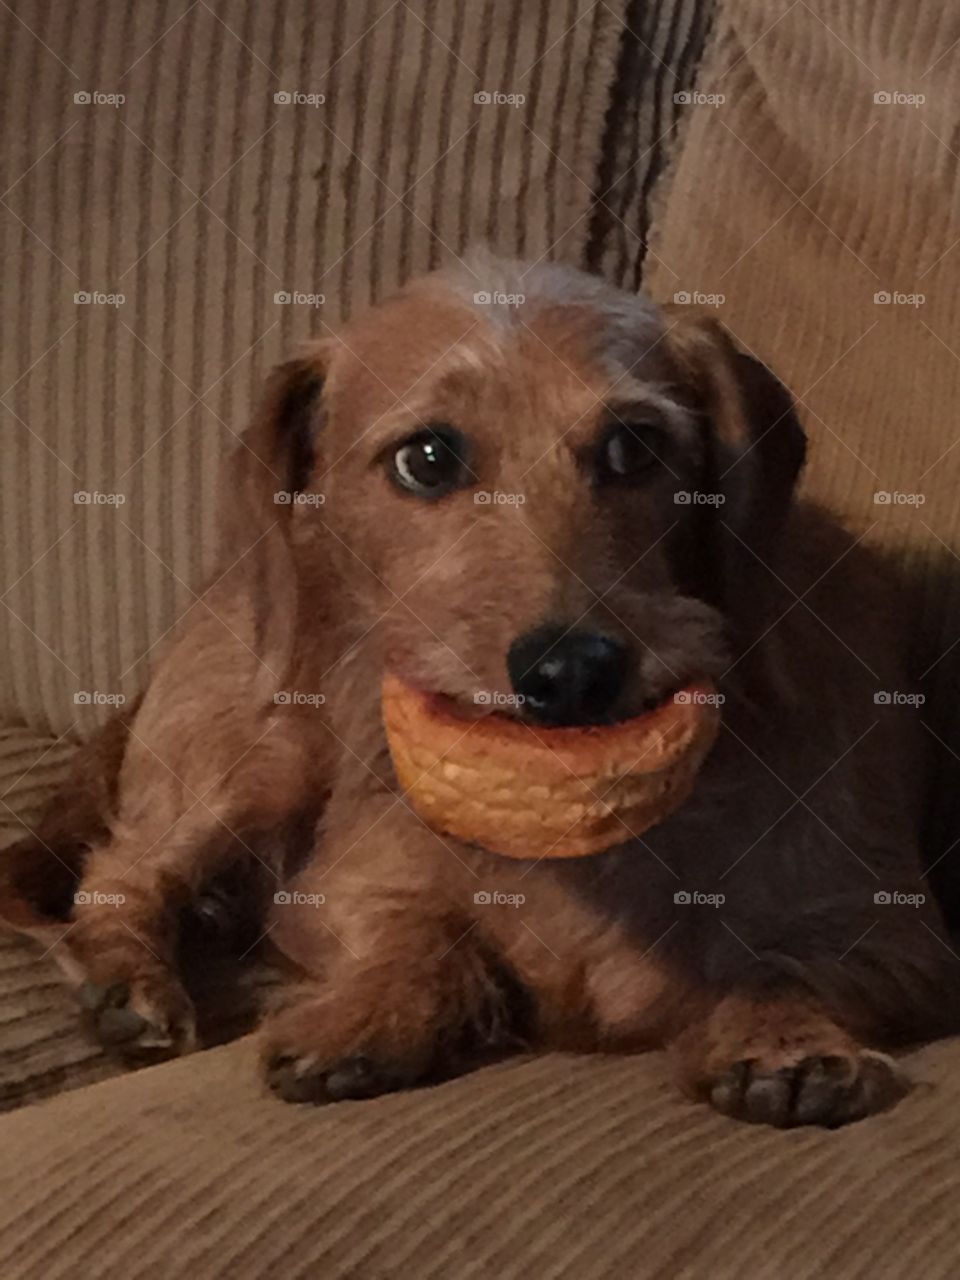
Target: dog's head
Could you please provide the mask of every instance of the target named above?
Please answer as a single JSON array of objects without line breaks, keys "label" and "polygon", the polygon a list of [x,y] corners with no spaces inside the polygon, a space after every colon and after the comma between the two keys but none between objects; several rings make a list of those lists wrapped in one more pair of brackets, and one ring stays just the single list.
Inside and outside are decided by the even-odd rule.
[{"label": "dog's head", "polygon": [[387,665],[414,683],[490,709],[510,710],[551,724],[629,718],[695,677],[720,677],[734,649],[751,634],[763,564],[775,569],[778,539],[804,453],[804,438],[786,390],[762,364],[741,353],[717,323],[666,318],[650,303],[569,269],[483,261],[476,269],[426,276],[280,371],[247,445],[275,475],[260,485],[297,495],[266,514],[285,523],[300,555],[315,545],[331,584]]}]

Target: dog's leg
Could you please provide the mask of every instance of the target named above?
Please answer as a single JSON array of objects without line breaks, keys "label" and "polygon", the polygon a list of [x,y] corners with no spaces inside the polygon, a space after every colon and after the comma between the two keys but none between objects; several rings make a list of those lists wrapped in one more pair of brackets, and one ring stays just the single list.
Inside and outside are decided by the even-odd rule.
[{"label": "dog's leg", "polygon": [[158,1054],[185,1052],[196,1046],[194,1010],[177,971],[178,926],[183,911],[241,846],[218,816],[202,808],[183,815],[171,830],[163,830],[158,823],[118,828],[112,840],[90,851],[73,912],[73,922],[57,951],[100,1040],[125,1052]]},{"label": "dog's leg", "polygon": [[116,715],[79,748],[62,785],[29,835],[3,851],[0,861],[0,920],[21,932],[37,937],[46,945],[63,931],[58,926],[70,918],[75,893],[91,848],[109,838],[109,823],[115,807],[117,786],[131,722],[139,704],[139,699]]},{"label": "dog's leg", "polygon": [[957,1024],[958,966],[939,932],[935,914],[930,910],[926,929],[913,908],[884,908],[889,914],[880,922],[842,910],[836,915],[798,916],[771,946],[769,933],[763,940],[738,921],[738,934],[749,942],[754,955],[737,954],[724,942],[714,949],[711,989],[717,993],[673,1044],[682,1086],[729,1116],[784,1127],[807,1124],[836,1127],[890,1107],[909,1090],[909,1082],[896,1061],[879,1051],[949,1032]]},{"label": "dog's leg", "polygon": [[314,1102],[372,1096],[458,1072],[469,1062],[500,1055],[520,1044],[529,1015],[523,990],[480,940],[469,915],[474,883],[449,849],[400,803],[386,799],[362,810],[365,819],[327,833],[322,854],[293,893],[294,902],[276,908],[277,928],[272,937],[305,971],[324,975],[289,992],[286,1004],[268,1018],[262,1032],[265,1073],[270,1086],[286,1100]]},{"label": "dog's leg", "polygon": [[[142,749],[140,766],[148,800],[119,796],[119,781],[139,708],[139,698],[80,747],[65,782],[30,835],[5,852],[0,867],[0,920],[41,942],[60,965],[92,1015],[94,1026],[104,1041],[142,1050],[188,1048],[194,1040],[192,1009],[172,966],[178,912],[217,869],[233,838],[208,807],[164,808],[171,790],[158,775],[157,760]],[[137,811],[122,821],[117,810],[129,810],[132,803]]]},{"label": "dog's leg", "polygon": [[[239,720],[232,734],[218,724],[192,726],[192,757],[176,756],[158,733],[151,736],[161,747],[156,752],[134,730],[127,763],[137,785],[122,788],[109,839],[89,852],[73,913],[73,923],[54,953],[63,960],[101,1039],[130,1052],[185,1052],[195,1044],[194,1012],[177,970],[180,928],[186,908],[195,910],[203,890],[238,859],[246,859],[276,887],[288,848],[291,819],[303,809],[305,768],[297,734],[277,723],[254,738],[248,726]],[[164,756],[181,764],[176,772],[164,762]],[[239,746],[245,739],[253,744],[243,753]]]}]

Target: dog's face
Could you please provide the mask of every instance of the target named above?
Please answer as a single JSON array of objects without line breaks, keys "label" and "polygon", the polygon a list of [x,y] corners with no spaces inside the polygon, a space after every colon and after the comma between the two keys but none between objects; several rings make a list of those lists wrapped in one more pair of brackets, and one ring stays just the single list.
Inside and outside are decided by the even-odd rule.
[{"label": "dog's face", "polygon": [[288,395],[285,430],[293,487],[323,494],[323,505],[293,504],[292,537],[306,541],[323,526],[322,550],[355,610],[358,629],[373,628],[386,664],[416,684],[454,696],[467,707],[514,712],[553,725],[629,718],[694,678],[722,673],[738,589],[730,542],[760,540],[756,553],[772,556],[771,542],[802,455],[802,438],[782,389],[762,367],[749,367],[721,333],[697,327],[675,329],[649,304],[573,272],[530,273],[522,304],[481,303],[456,279],[429,276],[361,318],[284,375]]}]

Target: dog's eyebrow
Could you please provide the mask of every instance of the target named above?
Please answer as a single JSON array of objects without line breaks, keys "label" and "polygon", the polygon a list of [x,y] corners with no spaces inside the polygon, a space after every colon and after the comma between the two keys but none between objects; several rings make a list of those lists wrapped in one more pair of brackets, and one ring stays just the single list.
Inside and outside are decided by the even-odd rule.
[{"label": "dog's eyebrow", "polygon": [[632,416],[652,411],[666,420],[667,424],[680,433],[695,433],[695,417],[690,407],[670,392],[670,388],[625,378],[613,386],[602,402],[608,413],[624,421]]},{"label": "dog's eyebrow", "polygon": [[494,352],[466,343],[458,343],[453,347],[403,395],[397,394],[393,403],[382,413],[368,433],[367,442],[375,451],[403,433],[413,431],[437,421],[436,406],[444,391],[454,391],[467,385],[478,386],[497,369]]}]

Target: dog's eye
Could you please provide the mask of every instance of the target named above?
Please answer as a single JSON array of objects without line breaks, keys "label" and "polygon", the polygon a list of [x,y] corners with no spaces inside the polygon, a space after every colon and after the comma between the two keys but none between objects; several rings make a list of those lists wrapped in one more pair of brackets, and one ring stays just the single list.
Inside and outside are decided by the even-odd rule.
[{"label": "dog's eye", "polygon": [[459,433],[447,427],[425,429],[401,444],[394,452],[390,462],[392,479],[401,487],[419,496],[429,498],[440,497],[464,483],[467,471],[464,459],[465,443]]},{"label": "dog's eye", "polygon": [[660,428],[647,424],[637,423],[633,424],[618,424],[608,432],[600,447],[598,468],[601,479],[629,482],[640,477],[658,464],[663,443]]}]

